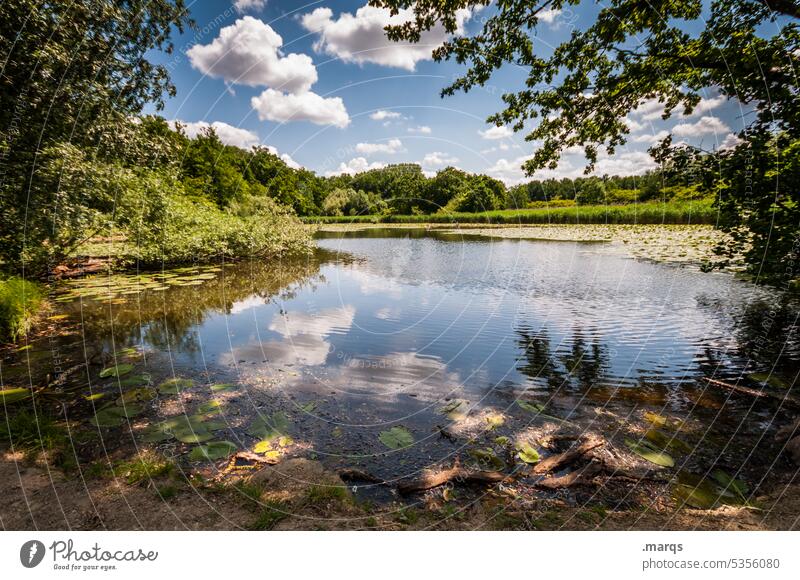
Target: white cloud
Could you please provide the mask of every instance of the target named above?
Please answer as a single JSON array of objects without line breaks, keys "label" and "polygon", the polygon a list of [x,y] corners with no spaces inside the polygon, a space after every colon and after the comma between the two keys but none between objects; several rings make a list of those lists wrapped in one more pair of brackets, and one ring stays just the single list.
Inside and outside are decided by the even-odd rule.
[{"label": "white cloud", "polygon": [[250,10],[254,11],[258,11],[262,9],[266,6],[267,0],[235,0],[234,5],[237,11],[244,12]]},{"label": "white cloud", "polygon": [[663,141],[670,133],[667,131],[663,130],[656,133],[647,133],[634,137],[631,141],[638,143],[654,144]]},{"label": "white cloud", "polygon": [[318,79],[317,71],[309,55],[293,53],[286,55],[279,51],[284,41],[270,26],[259,20],[250,16],[245,16],[234,23],[221,29],[219,36],[208,45],[195,45],[186,52],[193,67],[203,73],[215,78],[221,78],[229,82],[251,86],[263,86],[275,88],[294,93],[307,91]]},{"label": "white cloud", "polygon": [[743,140],[733,133],[729,133],[725,138],[718,148],[721,150],[728,150],[733,149],[743,142]]},{"label": "white cloud", "polygon": [[406,130],[410,133],[429,134],[433,133],[431,127],[422,125],[415,127],[411,127]]},{"label": "white cloud", "polygon": [[[319,39],[314,46],[315,50],[335,56],[346,62],[369,63],[400,68],[413,71],[419,61],[431,59],[431,52],[446,40],[447,34],[442,26],[436,25],[429,31],[423,33],[418,43],[398,43],[389,41],[384,30],[387,25],[403,24],[414,19],[413,9],[402,9],[393,17],[388,9],[368,6],[360,7],[354,14],[342,12],[336,20],[330,8],[322,7],[302,16],[301,21],[304,28],[319,35]],[[469,10],[458,10],[456,14],[459,34],[464,23],[470,16]]]},{"label": "white cloud", "polygon": [[251,106],[257,111],[259,119],[280,122],[305,120],[320,125],[332,125],[343,128],[351,122],[341,97],[324,98],[314,92],[307,92],[296,94],[287,94],[271,89],[267,89],[260,95],[251,99]]},{"label": "white cloud", "polygon": [[356,152],[367,155],[371,155],[379,153],[394,154],[403,150],[403,143],[398,139],[392,139],[385,143],[358,143],[355,148]]},{"label": "white cloud", "polygon": [[379,169],[387,166],[386,164],[378,162],[369,163],[364,157],[356,157],[345,163],[341,163],[338,170],[326,172],[326,176],[330,176],[342,174],[348,174],[352,175],[373,169]]},{"label": "white cloud", "polygon": [[432,152],[427,154],[426,154],[421,163],[422,166],[429,169],[433,169],[441,167],[450,166],[457,164],[459,159],[446,153],[440,152]]},{"label": "white cloud", "polygon": [[178,123],[183,126],[184,131],[188,137],[193,138],[200,134],[204,129],[213,128],[222,143],[246,149],[251,147],[260,143],[260,139],[258,135],[251,131],[233,126],[220,121],[209,123],[205,121],[187,122],[176,120],[171,123],[175,128]]},{"label": "white cloud", "polygon": [[505,126],[494,126],[484,131],[478,131],[479,135],[483,138],[489,140],[495,140],[507,138],[513,136],[513,131],[509,127]]},{"label": "white cloud", "polygon": [[656,97],[642,101],[636,109],[632,113],[639,116],[642,120],[649,121],[659,119],[662,117],[664,110],[664,103],[659,101]]},{"label": "white cloud", "polygon": [[703,135],[712,134],[726,133],[730,132],[730,128],[718,117],[710,116],[704,116],[694,123],[683,123],[676,125],[672,128],[672,133],[677,136],[684,137],[698,137]]},{"label": "white cloud", "polygon": [[646,127],[646,125],[628,117],[627,117],[622,121],[628,128],[631,133],[635,133],[644,130]]},{"label": "white cloud", "polygon": [[386,110],[379,110],[370,114],[370,118],[374,120],[379,121],[390,119],[395,119],[402,118],[402,115],[400,113]]},{"label": "white cloud", "polygon": [[266,147],[272,154],[278,156],[285,164],[294,169],[301,169],[302,165],[298,163],[288,154],[280,154],[278,150],[273,146],[270,145]]},{"label": "white cloud", "polygon": [[718,95],[717,97],[709,98],[702,98],[689,116],[693,116],[702,114],[717,108],[723,104],[728,99],[723,95]]}]

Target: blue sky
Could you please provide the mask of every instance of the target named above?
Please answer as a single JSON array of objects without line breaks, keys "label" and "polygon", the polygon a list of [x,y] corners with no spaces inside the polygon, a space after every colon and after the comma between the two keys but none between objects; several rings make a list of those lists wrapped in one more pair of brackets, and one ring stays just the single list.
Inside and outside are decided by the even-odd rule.
[{"label": "blue sky", "polygon": [[[521,88],[526,72],[509,65],[497,73],[486,87],[442,99],[439,94],[463,68],[456,64],[432,62],[430,52],[444,37],[442,31],[433,31],[420,46],[391,44],[381,33],[389,14],[365,6],[367,0],[322,0],[305,4],[286,0],[209,0],[189,3],[197,28],[177,38],[175,55],[157,57],[169,66],[178,96],[168,101],[162,116],[188,124],[189,134],[210,123],[226,142],[245,147],[257,144],[273,147],[288,163],[302,165],[322,175],[356,171],[392,163],[415,162],[431,173],[451,164],[468,171],[488,173],[511,184],[525,179],[519,165],[535,150],[535,144],[525,142],[522,135],[486,124],[485,118],[502,108],[501,94]],[[632,130],[628,145],[619,149],[613,157],[602,155],[596,172],[625,175],[642,173],[653,165],[645,151],[665,131],[673,131],[675,139],[710,148],[728,145],[742,126],[741,106],[710,92],[691,118],[676,114],[667,122],[661,121],[658,104],[646,103],[629,117]],[[574,27],[584,28],[597,10],[593,1],[570,12],[551,13],[539,25],[536,44],[544,52],[565,39]],[[579,151],[567,151],[558,170],[541,172],[537,177],[580,177],[585,160]],[[481,14],[463,14],[463,29],[467,32],[479,29]]]}]

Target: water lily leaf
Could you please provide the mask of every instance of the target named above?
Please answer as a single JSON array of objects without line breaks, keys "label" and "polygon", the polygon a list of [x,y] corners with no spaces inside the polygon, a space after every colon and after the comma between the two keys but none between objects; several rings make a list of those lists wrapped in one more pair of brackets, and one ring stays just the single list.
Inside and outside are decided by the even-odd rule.
[{"label": "water lily leaf", "polygon": [[173,439],[174,435],[170,432],[158,429],[153,428],[143,431],[141,438],[142,441],[150,443],[157,443],[167,441]]},{"label": "water lily leaf", "polygon": [[83,398],[88,401],[93,401],[98,400],[104,397],[106,393],[95,393],[91,395],[85,395]]},{"label": "water lily leaf", "polygon": [[518,453],[517,455],[520,460],[527,464],[534,464],[540,462],[540,457],[538,451],[529,444],[525,443],[518,447]]},{"label": "water lily leaf", "polygon": [[224,383],[222,384],[215,384],[210,387],[211,391],[216,393],[219,392],[226,392],[238,389],[237,388],[237,385],[232,383]]},{"label": "water lily leaf", "polygon": [[197,411],[202,414],[216,414],[222,411],[223,404],[221,401],[215,400],[211,400],[205,402],[198,406]]},{"label": "water lily leaf", "polygon": [[204,430],[178,429],[172,431],[172,434],[180,441],[184,443],[202,443],[210,440],[214,438],[214,436],[211,432]]},{"label": "water lily leaf", "polygon": [[490,466],[495,469],[499,470],[505,468],[505,463],[501,458],[497,456],[494,450],[490,448],[484,449],[471,449],[468,453],[481,464]]},{"label": "water lily leaf", "polygon": [[272,446],[271,441],[267,440],[262,440],[255,444],[253,449],[255,453],[265,453],[268,451],[272,450]]},{"label": "water lily leaf", "polygon": [[469,411],[469,401],[456,399],[449,402],[438,410],[439,413],[447,416],[452,421],[457,422],[466,419]]},{"label": "water lily leaf", "polygon": [[494,429],[501,426],[505,423],[505,419],[502,415],[498,414],[491,414],[487,415],[485,419],[490,429]]},{"label": "water lily leaf", "polygon": [[518,400],[516,402],[519,407],[526,411],[536,414],[542,413],[545,409],[544,405],[538,403],[534,403]]},{"label": "water lily leaf", "polygon": [[273,441],[285,433],[289,427],[289,422],[286,416],[282,412],[277,412],[269,417],[258,417],[254,419],[246,431],[247,434],[265,440]]},{"label": "water lily leaf", "polygon": [[119,381],[119,386],[123,388],[147,385],[150,383],[150,375],[146,374],[136,375],[128,377]]},{"label": "water lily leaf", "polygon": [[192,387],[194,383],[191,379],[179,378],[174,378],[163,382],[158,388],[159,393],[163,395],[168,395],[177,394],[184,390]]},{"label": "water lily leaf", "polygon": [[509,437],[503,436],[499,436],[494,439],[494,441],[496,444],[504,446],[509,444],[511,442],[510,441]]},{"label": "water lily leaf", "polygon": [[236,452],[237,448],[236,444],[229,441],[214,441],[194,448],[189,455],[190,461],[214,461],[220,459],[226,458]]},{"label": "water lily leaf", "polygon": [[33,394],[30,390],[23,388],[9,388],[0,390],[0,403],[7,404],[17,402],[28,398]]},{"label": "water lily leaf", "polygon": [[685,442],[671,435],[658,430],[659,429],[649,429],[645,434],[645,438],[655,447],[662,449],[670,449],[685,453],[691,453],[692,447]]},{"label": "water lily leaf", "polygon": [[639,443],[630,439],[625,439],[625,443],[633,453],[652,463],[665,467],[674,467],[674,459],[667,453],[653,448],[647,445],[643,442]]},{"label": "water lily leaf", "polygon": [[317,403],[313,401],[300,405],[300,409],[306,413],[310,413],[314,411],[316,408]]},{"label": "water lily leaf", "polygon": [[129,403],[151,401],[156,395],[155,389],[145,387],[140,388],[136,388],[123,393],[122,396],[117,399],[116,404],[120,406],[128,404]]},{"label": "water lily leaf", "polygon": [[281,447],[286,447],[292,445],[294,441],[291,437],[287,436],[281,436],[278,440],[278,445]]},{"label": "water lily leaf", "polygon": [[129,404],[123,407],[117,406],[109,406],[99,410],[95,414],[88,422],[98,427],[105,428],[116,427],[122,425],[127,419],[135,416],[143,412],[143,408],[135,404]]},{"label": "water lily leaf", "polygon": [[747,378],[763,385],[768,385],[780,389],[785,389],[789,387],[783,379],[776,375],[771,373],[750,373]]},{"label": "water lily leaf", "polygon": [[102,370],[99,375],[100,378],[119,377],[127,374],[133,370],[134,366],[128,363],[122,363],[124,364],[119,364],[113,367],[109,367]]},{"label": "water lily leaf", "polygon": [[401,426],[396,426],[386,431],[382,431],[379,436],[379,440],[387,447],[391,449],[399,449],[411,446],[414,442],[413,436],[409,430]]},{"label": "water lily leaf", "polygon": [[732,492],[744,499],[749,490],[749,488],[745,482],[734,478],[719,468],[712,471],[711,476],[722,488],[724,490]]}]

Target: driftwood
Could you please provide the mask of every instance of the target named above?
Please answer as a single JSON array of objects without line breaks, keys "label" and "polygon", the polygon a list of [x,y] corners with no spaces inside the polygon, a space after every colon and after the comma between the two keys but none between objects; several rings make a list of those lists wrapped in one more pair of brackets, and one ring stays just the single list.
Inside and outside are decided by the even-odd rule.
[{"label": "driftwood", "polygon": [[536,475],[543,475],[561,468],[574,462],[592,450],[605,444],[605,440],[593,435],[586,438],[580,443],[571,447],[570,449],[562,453],[551,456],[536,464],[531,470],[531,474]]},{"label": "driftwood", "polygon": [[800,407],[800,401],[788,393],[784,395],[763,390],[759,390],[739,385],[732,384],[718,380],[705,377],[704,380],[709,384],[734,392],[747,395],[758,398],[769,398],[791,406]]},{"label": "driftwood", "polygon": [[474,483],[491,484],[510,480],[513,476],[497,471],[470,471],[457,464],[448,469],[437,471],[429,471],[419,478],[399,482],[397,488],[400,494],[405,495],[438,487],[452,481],[468,484]]},{"label": "driftwood", "polygon": [[538,487],[549,489],[555,489],[568,487],[589,482],[588,480],[603,470],[602,464],[595,462],[591,462],[581,468],[559,477],[544,478],[535,484]]},{"label": "driftwood", "polygon": [[337,472],[340,478],[345,481],[359,481],[377,484],[385,484],[385,481],[373,475],[359,469],[345,468]]}]

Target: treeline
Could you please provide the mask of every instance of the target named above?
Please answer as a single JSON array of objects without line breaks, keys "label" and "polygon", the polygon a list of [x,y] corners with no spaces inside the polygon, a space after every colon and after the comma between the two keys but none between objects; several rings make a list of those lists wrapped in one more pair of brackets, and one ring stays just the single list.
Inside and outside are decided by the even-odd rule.
[{"label": "treeline", "polygon": [[223,144],[210,127],[191,140],[179,129],[175,132],[161,119],[150,117],[143,121],[151,130],[168,139],[179,153],[181,179],[187,195],[212,202],[223,208],[243,198],[265,196],[303,216],[408,215],[428,215],[438,213],[466,213],[538,207],[544,202],[559,205],[587,205],[694,199],[697,195],[697,190],[659,172],[649,172],[642,176],[569,178],[530,182],[509,188],[501,181],[485,175],[469,173],[450,166],[428,178],[418,164],[396,164],[363,172],[355,175],[343,174],[331,177],[321,177],[308,170],[291,168],[269,148],[257,147],[247,151],[237,147]]}]

